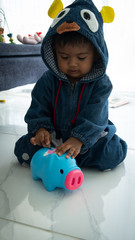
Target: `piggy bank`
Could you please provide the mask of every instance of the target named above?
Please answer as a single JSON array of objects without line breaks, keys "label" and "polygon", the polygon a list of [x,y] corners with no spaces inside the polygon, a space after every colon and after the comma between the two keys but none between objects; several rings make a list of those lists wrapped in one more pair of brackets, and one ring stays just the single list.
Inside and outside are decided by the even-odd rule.
[{"label": "piggy bank", "polygon": [[63,188],[70,190],[74,190],[78,188],[82,185],[83,179],[83,174],[80,168],[77,166],[76,161],[74,158],[66,158],[66,153],[61,156],[58,156],[55,152],[55,148],[49,148],[51,149],[45,148],[43,148],[39,150],[33,155],[31,162],[31,171],[33,179],[36,180],[40,179],[42,180],[45,187],[48,191],[53,191],[56,187]]}]

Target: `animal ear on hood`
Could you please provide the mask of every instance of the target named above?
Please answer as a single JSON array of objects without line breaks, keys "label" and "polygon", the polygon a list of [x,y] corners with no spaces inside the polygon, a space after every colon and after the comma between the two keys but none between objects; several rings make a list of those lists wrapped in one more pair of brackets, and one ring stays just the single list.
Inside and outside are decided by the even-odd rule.
[{"label": "animal ear on hood", "polygon": [[[115,15],[114,9],[111,7],[107,6],[103,6],[100,12],[102,16],[104,24],[105,23],[109,23],[113,22]],[[49,17],[54,19],[58,14],[64,7],[63,8],[63,4],[61,0],[54,0],[48,11],[48,13]]]},{"label": "animal ear on hood", "polygon": [[49,17],[54,19],[63,8],[63,4],[61,0],[54,0],[48,11],[48,13]]},{"label": "animal ear on hood", "polygon": [[104,24],[105,23],[109,23],[113,22],[115,15],[114,9],[111,7],[107,6],[103,6],[100,12],[102,16]]}]

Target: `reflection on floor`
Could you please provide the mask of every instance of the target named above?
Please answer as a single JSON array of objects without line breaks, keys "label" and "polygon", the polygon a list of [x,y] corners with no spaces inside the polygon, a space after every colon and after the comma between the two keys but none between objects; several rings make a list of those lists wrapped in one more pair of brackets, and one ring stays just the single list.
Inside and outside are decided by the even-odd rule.
[{"label": "reflection on floor", "polygon": [[101,172],[89,169],[82,169],[84,174],[84,181],[82,186],[77,190],[71,192],[61,189],[57,189],[52,192],[47,192],[40,181],[34,182],[31,175],[30,169],[19,165],[13,152],[15,141],[26,132],[26,126],[23,119],[30,102],[30,93],[33,86],[29,85],[0,93],[0,99],[5,99],[6,103],[0,103],[0,240],[23,240],[26,238],[30,240],[44,239],[63,240],[83,239],[94,240],[135,240],[135,230],[134,226],[135,220],[135,140],[134,142],[135,130],[134,124],[135,120],[135,93],[117,93],[113,94],[111,104],[124,98],[128,98],[129,103],[118,108],[110,108],[110,118],[116,125],[120,136],[128,142],[128,153],[125,162],[113,170],[108,172]]}]

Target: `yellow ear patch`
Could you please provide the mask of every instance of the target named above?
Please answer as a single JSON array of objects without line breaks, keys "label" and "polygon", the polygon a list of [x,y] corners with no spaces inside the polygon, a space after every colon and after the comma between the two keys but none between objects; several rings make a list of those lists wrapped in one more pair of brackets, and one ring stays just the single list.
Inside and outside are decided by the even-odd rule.
[{"label": "yellow ear patch", "polygon": [[49,18],[50,17],[54,19],[57,15],[63,8],[63,4],[61,0],[54,0],[48,11]]},{"label": "yellow ear patch", "polygon": [[109,23],[113,22],[115,15],[114,9],[111,7],[107,6],[103,6],[100,12],[102,16],[104,24],[105,23]]}]

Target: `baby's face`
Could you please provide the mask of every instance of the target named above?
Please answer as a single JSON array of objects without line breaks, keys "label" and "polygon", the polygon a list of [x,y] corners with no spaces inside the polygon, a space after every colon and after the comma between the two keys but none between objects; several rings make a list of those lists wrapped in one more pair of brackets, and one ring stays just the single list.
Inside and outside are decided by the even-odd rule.
[{"label": "baby's face", "polygon": [[87,43],[81,44],[82,43],[74,45],[70,44],[66,44],[66,45],[62,47],[60,46],[56,46],[56,53],[58,66],[61,71],[61,72],[65,73],[71,82],[79,81],[79,80],[91,70],[93,64],[95,51],[94,50],[94,46],[90,43],[85,44]]}]

